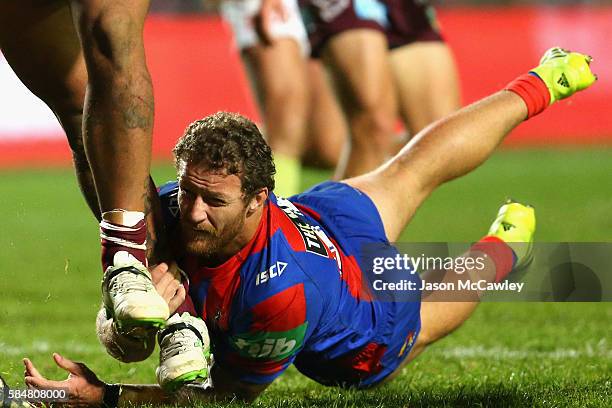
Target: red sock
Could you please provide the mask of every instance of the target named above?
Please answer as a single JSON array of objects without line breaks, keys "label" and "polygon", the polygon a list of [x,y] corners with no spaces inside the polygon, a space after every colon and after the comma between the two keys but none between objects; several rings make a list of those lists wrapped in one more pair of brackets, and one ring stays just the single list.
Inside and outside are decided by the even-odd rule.
[{"label": "red sock", "polygon": [[482,252],[488,256],[494,263],[496,270],[495,282],[499,282],[505,279],[512,270],[516,262],[516,256],[510,246],[506,242],[499,238],[494,236],[486,236],[471,247],[471,251],[477,251]]},{"label": "red sock", "polygon": [[550,103],[550,94],[545,82],[536,74],[531,72],[520,76],[508,84],[504,89],[515,93],[521,97],[527,105],[528,113],[526,120],[542,112]]},{"label": "red sock", "polygon": [[100,231],[102,250],[102,254],[101,258],[104,271],[109,266],[113,266],[113,259],[116,253],[120,251],[126,251],[147,266],[146,257],[146,239],[147,233],[145,221],[141,220],[134,226],[128,227],[104,221],[100,222]]}]

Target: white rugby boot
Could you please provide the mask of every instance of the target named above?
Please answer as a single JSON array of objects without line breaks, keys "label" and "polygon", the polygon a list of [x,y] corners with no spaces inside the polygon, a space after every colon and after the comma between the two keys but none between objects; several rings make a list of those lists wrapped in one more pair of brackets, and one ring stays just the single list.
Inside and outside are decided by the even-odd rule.
[{"label": "white rugby boot", "polygon": [[210,350],[210,342],[207,329],[204,321],[185,312],[181,315],[175,314],[167,321],[167,327],[158,333],[158,341],[160,348],[160,364],[156,371],[156,376],[159,384],[163,389],[174,390],[186,383],[199,379],[204,379],[208,377]]},{"label": "white rugby boot", "polygon": [[169,315],[168,305],[154,287],[150,273],[142,263],[126,251],[119,251],[114,255],[113,266],[109,266],[105,271],[102,283],[103,301],[109,318],[112,317],[119,328],[142,326],[164,327]]}]

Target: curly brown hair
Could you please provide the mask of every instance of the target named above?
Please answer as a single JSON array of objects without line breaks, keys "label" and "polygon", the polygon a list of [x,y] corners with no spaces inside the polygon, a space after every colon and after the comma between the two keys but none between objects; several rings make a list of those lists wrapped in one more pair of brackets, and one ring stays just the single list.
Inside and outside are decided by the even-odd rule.
[{"label": "curly brown hair", "polygon": [[173,150],[177,170],[180,161],[191,163],[203,163],[212,170],[224,170],[229,174],[233,174],[240,177],[246,201],[266,186],[271,193],[275,185],[274,179],[275,169],[272,152],[256,125],[247,118],[236,113],[224,112],[218,112],[196,121],[188,125],[183,135],[179,140]]}]

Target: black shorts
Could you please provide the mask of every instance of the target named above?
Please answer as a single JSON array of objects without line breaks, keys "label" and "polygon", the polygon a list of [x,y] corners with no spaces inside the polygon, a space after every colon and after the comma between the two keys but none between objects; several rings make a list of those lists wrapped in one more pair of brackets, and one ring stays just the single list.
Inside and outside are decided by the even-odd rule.
[{"label": "black shorts", "polygon": [[427,0],[300,0],[303,19],[309,35],[313,57],[319,57],[328,40],[335,35],[348,30],[366,28],[378,30],[385,34],[390,50],[399,47],[418,41],[444,41],[438,30],[434,9]]}]

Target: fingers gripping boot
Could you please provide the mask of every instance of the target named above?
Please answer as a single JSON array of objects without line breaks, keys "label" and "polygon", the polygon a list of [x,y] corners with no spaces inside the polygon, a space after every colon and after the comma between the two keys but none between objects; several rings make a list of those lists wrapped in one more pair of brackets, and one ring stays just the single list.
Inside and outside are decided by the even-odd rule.
[{"label": "fingers gripping boot", "polygon": [[113,265],[106,269],[102,283],[103,300],[108,316],[114,319],[118,327],[148,326],[163,327],[169,315],[169,311],[167,303],[159,294],[153,285],[150,273],[142,263],[125,251],[115,253]]}]

